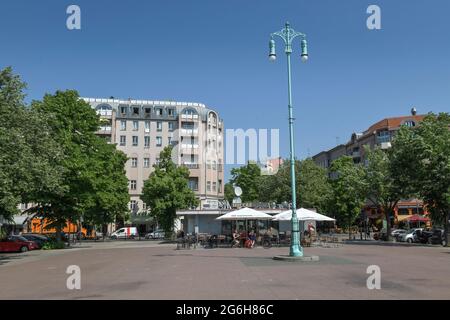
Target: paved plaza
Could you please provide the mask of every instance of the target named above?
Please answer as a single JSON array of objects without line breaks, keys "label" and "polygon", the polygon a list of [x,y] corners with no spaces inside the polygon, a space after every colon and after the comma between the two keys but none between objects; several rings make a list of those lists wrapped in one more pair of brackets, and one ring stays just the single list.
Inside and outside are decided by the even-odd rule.
[{"label": "paved plaza", "polygon": [[[287,253],[289,248],[278,248],[232,249],[228,248],[177,250],[175,245],[146,241],[116,241],[118,242],[84,244],[79,248],[50,251],[35,251],[24,254],[0,254],[0,299],[263,299],[450,299],[450,249],[441,247],[365,245],[345,245],[335,248],[305,248],[306,255],[320,255],[320,261],[296,263],[272,260],[272,256]],[[68,265],[78,265],[81,269],[81,290],[68,290],[66,286]],[[369,276],[366,272],[369,265],[378,265],[381,270],[381,290],[369,290],[365,284]]]}]

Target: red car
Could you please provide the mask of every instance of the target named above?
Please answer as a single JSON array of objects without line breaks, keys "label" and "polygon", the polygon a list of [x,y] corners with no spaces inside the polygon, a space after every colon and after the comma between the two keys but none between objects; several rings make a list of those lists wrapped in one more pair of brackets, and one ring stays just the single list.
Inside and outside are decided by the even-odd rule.
[{"label": "red car", "polygon": [[14,235],[15,236],[9,236],[8,238],[0,240],[0,252],[26,252],[29,250],[33,250],[38,249],[38,245],[33,241],[29,241],[23,237]]}]

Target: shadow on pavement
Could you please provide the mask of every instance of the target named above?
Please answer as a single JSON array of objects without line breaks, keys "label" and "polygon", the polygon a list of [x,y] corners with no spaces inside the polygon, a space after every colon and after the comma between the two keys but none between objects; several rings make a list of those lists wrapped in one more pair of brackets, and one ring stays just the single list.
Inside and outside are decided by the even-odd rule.
[{"label": "shadow on pavement", "polygon": [[0,266],[4,265],[14,260],[19,260],[24,258],[28,256],[24,254],[11,253],[13,254],[4,254],[0,255]]}]

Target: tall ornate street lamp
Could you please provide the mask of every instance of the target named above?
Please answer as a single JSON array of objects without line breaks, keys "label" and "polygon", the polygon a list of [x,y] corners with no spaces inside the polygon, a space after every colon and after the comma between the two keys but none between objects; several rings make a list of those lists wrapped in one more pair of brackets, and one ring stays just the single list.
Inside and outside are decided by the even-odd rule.
[{"label": "tall ornate street lamp", "polygon": [[280,31],[271,34],[271,38],[269,44],[269,50],[270,48],[269,57],[270,61],[276,61],[275,43],[274,36],[280,37],[285,42],[285,51],[287,58],[288,86],[288,100],[289,122],[290,148],[290,167],[291,179],[292,201],[291,237],[290,256],[295,257],[303,257],[303,250],[300,244],[299,227],[299,223],[296,212],[296,192],[295,169],[294,135],[294,129],[293,125],[294,121],[293,112],[291,88],[291,67],[290,56],[292,52],[292,42],[297,36],[302,40],[300,41],[301,47],[301,59],[305,63],[308,59],[306,36],[305,34],[293,30],[288,22],[285,23],[285,28]]}]

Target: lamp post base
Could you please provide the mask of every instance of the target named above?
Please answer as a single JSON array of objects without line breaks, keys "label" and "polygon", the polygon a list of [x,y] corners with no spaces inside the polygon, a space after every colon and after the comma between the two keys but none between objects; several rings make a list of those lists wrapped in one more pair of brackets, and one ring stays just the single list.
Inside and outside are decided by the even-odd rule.
[{"label": "lamp post base", "polygon": [[319,256],[294,256],[280,255],[278,256],[274,256],[273,259],[276,260],[280,261],[297,262],[316,262],[320,261]]},{"label": "lamp post base", "polygon": [[299,245],[293,245],[290,247],[290,251],[289,256],[294,257],[303,257],[303,251]]}]

